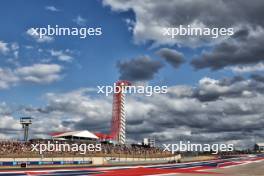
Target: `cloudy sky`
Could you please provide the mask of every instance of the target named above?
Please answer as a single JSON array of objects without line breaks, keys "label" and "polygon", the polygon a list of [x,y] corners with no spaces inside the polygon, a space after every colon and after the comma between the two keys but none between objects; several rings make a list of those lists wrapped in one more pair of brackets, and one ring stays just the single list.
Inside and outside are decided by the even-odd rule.
[{"label": "cloudy sky", "polygon": [[[95,90],[97,85],[112,85],[117,79],[125,79],[134,82],[142,82],[149,85],[167,85],[170,89],[166,95],[154,95],[150,97],[139,95],[128,95],[126,107],[127,117],[127,134],[130,141],[139,141],[144,137],[154,136],[161,143],[175,142],[179,140],[188,140],[205,143],[222,142],[232,143],[239,147],[251,147],[255,141],[264,141],[264,47],[264,25],[263,16],[264,2],[260,0],[245,1],[241,0],[223,0],[219,1],[201,0],[192,1],[188,0],[159,1],[147,0],[98,0],[90,1],[80,0],[58,1],[48,0],[28,0],[27,2],[18,0],[1,1],[0,12],[0,122],[0,138],[21,138],[21,127],[18,120],[20,116],[29,115],[35,118],[31,133],[32,137],[45,137],[50,132],[58,131],[81,130],[108,132],[111,116],[112,96],[97,95]],[[165,38],[162,34],[163,27],[176,27],[180,25],[189,25],[213,28],[217,27],[234,28],[235,34],[229,37],[220,37],[216,39],[208,37],[183,36],[172,39]],[[83,39],[71,36],[46,36],[41,39],[30,35],[30,28],[43,27],[49,25],[67,27],[101,27],[103,34],[97,37],[90,37]]]}]

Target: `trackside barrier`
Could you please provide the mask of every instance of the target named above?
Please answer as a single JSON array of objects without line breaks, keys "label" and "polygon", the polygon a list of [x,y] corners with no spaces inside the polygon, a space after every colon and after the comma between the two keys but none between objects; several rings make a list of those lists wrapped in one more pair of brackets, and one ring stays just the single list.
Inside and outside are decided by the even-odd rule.
[{"label": "trackside barrier", "polygon": [[92,164],[92,161],[20,161],[18,162],[14,161],[12,162],[0,162],[0,166],[19,166],[23,163],[26,163],[28,165],[63,165],[72,164],[76,165],[81,164]]},{"label": "trackside barrier", "polygon": [[55,158],[57,157],[51,158],[0,158],[0,167],[3,166],[19,166],[23,163],[27,165],[72,165],[91,164],[95,165],[112,164],[122,164],[143,163],[158,163],[169,162],[173,162],[177,161],[181,159],[181,155],[175,155],[175,156],[160,158],[147,158],[149,157],[141,158],[135,157],[131,158],[127,157],[61,157]]}]

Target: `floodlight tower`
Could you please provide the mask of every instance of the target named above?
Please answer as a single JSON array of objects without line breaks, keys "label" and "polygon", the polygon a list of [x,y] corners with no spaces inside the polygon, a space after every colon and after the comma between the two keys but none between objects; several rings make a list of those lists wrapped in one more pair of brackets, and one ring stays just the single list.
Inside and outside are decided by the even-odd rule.
[{"label": "floodlight tower", "polygon": [[113,140],[116,141],[121,144],[125,144],[126,137],[125,130],[126,125],[125,108],[125,94],[120,90],[124,90],[126,87],[131,85],[131,83],[127,81],[117,81],[115,84],[115,92],[113,95],[113,105],[112,114],[111,131],[111,135]]},{"label": "floodlight tower", "polygon": [[24,131],[24,141],[27,141],[28,139],[29,125],[33,124],[32,123],[32,118],[30,117],[21,117],[20,120],[20,124],[21,124]]}]

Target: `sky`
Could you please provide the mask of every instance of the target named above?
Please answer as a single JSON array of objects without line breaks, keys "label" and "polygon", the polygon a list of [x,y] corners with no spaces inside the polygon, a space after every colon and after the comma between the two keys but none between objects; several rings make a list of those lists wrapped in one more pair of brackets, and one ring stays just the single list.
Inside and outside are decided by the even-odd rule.
[{"label": "sky", "polygon": [[[263,109],[264,99],[264,46],[263,0],[254,0],[249,2],[241,0],[224,0],[215,2],[208,0],[191,1],[187,0],[160,1],[140,0],[95,0],[91,1],[79,0],[58,1],[48,0],[29,0],[25,1],[15,0],[1,1],[0,12],[0,123],[0,138],[21,138],[21,127],[18,120],[20,116],[30,115],[35,119],[31,129],[31,137],[46,137],[48,133],[56,131],[87,130],[107,133],[110,125],[112,101],[112,96],[98,95],[95,90],[97,86],[111,85],[119,79],[124,79],[136,83],[143,83],[147,85],[168,86],[168,93],[164,95],[156,94],[150,97],[135,95],[128,95],[126,100],[127,130],[128,141],[137,142],[144,137],[155,137],[159,142],[164,143],[174,142],[182,139],[205,143],[232,143],[239,147],[250,147],[257,141],[263,141],[264,113]],[[183,36],[172,39],[165,38],[162,34],[163,27],[176,27],[180,25],[189,25],[213,28],[234,28],[234,35],[216,38],[200,36]],[[100,27],[103,35],[97,36],[90,36],[84,39],[74,36],[46,36],[42,39],[34,37],[30,32],[31,28],[48,27],[46,25],[66,27]]]}]

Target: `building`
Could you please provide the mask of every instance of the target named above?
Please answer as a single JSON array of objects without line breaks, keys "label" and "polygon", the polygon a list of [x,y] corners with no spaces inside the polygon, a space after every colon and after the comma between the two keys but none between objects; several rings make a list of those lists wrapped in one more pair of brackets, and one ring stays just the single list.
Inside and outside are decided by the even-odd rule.
[{"label": "building", "polygon": [[78,131],[64,132],[52,134],[52,138],[55,140],[70,140],[75,141],[73,140],[82,141],[97,141],[98,139],[98,137],[94,134],[90,132],[87,130],[81,130],[83,131]]},{"label": "building", "polygon": [[255,151],[262,152],[264,152],[264,143],[256,143],[254,147]]},{"label": "building", "polygon": [[144,138],[142,144],[143,145],[153,147],[155,147],[155,138]]}]

